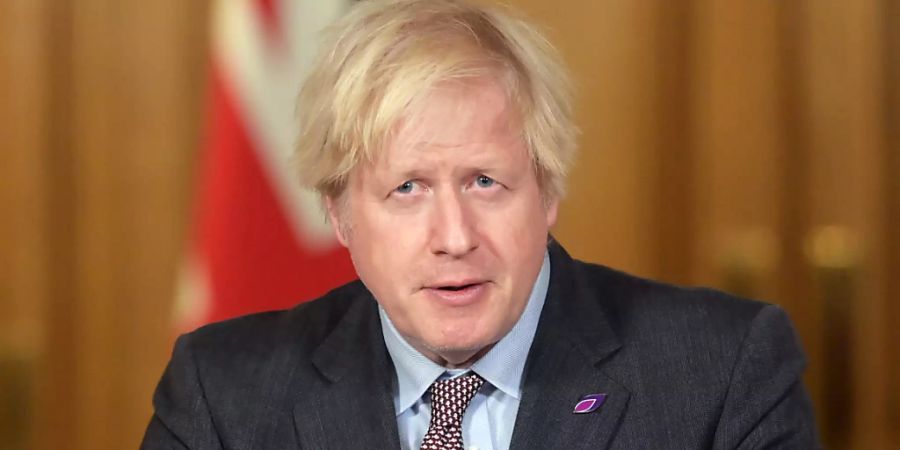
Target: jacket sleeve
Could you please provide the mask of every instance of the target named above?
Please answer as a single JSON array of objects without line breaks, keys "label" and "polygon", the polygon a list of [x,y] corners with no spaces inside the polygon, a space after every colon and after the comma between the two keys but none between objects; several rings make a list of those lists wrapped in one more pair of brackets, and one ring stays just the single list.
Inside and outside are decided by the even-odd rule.
[{"label": "jacket sleeve", "polygon": [[760,310],[752,322],[744,339],[735,365],[714,439],[713,449],[816,449],[821,448],[818,438],[810,400],[803,385],[801,377],[806,364],[805,357],[789,319],[782,309],[772,304]]},{"label": "jacket sleeve", "polygon": [[140,448],[146,450],[167,449],[222,449],[221,445],[212,420],[190,344],[190,335],[182,335],[176,342],[171,359],[157,387],[153,398],[154,412]]}]

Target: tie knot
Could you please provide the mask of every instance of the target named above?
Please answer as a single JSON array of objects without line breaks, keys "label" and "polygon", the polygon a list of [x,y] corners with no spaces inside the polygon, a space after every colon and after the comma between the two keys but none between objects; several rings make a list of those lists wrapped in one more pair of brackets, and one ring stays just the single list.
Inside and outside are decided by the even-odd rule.
[{"label": "tie knot", "polygon": [[437,409],[442,411],[453,412],[457,412],[460,418],[473,397],[480,388],[484,382],[483,378],[474,373],[453,378],[435,381],[431,386],[432,406],[433,410]]},{"label": "tie knot", "polygon": [[435,381],[431,386],[432,414],[429,429],[423,441],[422,449],[453,449],[462,448],[462,439],[461,432],[463,415],[470,402],[485,380],[475,373],[448,379]]}]

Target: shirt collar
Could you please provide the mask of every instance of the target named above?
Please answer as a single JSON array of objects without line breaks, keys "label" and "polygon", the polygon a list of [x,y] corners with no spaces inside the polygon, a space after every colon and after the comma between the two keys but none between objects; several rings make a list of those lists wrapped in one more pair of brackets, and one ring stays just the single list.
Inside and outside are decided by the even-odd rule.
[{"label": "shirt collar", "polygon": [[[521,383],[525,362],[534,337],[539,319],[545,300],[549,282],[550,270],[549,255],[545,253],[542,266],[534,284],[524,311],[512,329],[481,358],[472,365],[470,369],[477,373],[489,383],[504,393],[518,400],[521,393]],[[395,396],[395,407],[397,416],[409,408],[425,393],[433,381],[445,373],[447,369],[435,363],[413,348],[400,334],[384,310],[379,305],[379,313],[384,340],[389,353],[393,361],[398,381]]]}]

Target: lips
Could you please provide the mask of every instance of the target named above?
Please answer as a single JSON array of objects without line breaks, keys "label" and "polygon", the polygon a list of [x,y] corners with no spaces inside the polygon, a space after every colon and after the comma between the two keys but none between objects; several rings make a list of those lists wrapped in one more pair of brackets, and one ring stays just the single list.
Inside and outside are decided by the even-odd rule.
[{"label": "lips", "polygon": [[447,278],[427,283],[424,287],[427,289],[432,289],[446,291],[461,291],[488,282],[484,279],[471,277],[460,277],[451,279]]},{"label": "lips", "polygon": [[476,285],[477,283],[467,283],[469,284],[457,285],[450,285],[438,286],[434,288],[436,289],[451,291],[461,291]]},{"label": "lips", "polygon": [[479,280],[466,280],[458,282],[438,282],[425,287],[424,291],[431,297],[442,303],[454,306],[465,306],[476,302],[486,294],[487,288],[487,282]]}]

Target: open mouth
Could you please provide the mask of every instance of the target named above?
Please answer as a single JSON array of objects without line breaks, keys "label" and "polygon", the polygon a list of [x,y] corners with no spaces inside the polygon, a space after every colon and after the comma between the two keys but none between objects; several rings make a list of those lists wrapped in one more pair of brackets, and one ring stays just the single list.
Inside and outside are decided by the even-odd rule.
[{"label": "open mouth", "polygon": [[472,283],[463,285],[455,286],[443,286],[437,287],[437,289],[447,291],[460,291],[477,285],[479,283]]},{"label": "open mouth", "polygon": [[463,281],[462,284],[448,284],[436,283],[430,287],[426,288],[427,292],[443,304],[457,306],[464,306],[472,304],[484,298],[486,294],[486,288],[488,283],[484,281],[467,282]]}]

